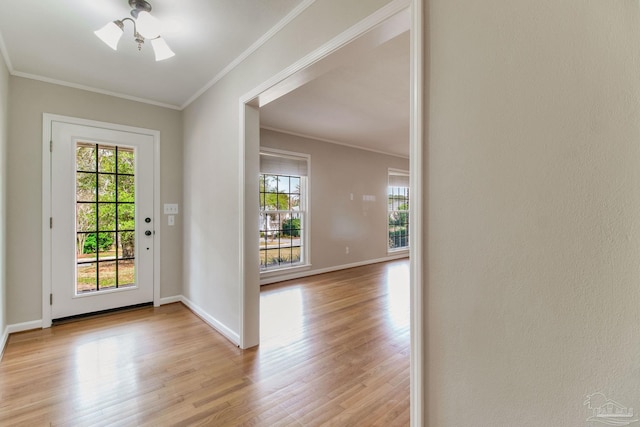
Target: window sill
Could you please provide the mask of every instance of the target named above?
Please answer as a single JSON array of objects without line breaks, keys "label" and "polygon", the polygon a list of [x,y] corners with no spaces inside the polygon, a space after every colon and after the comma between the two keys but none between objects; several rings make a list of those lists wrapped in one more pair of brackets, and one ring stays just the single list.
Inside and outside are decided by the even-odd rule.
[{"label": "window sill", "polygon": [[409,247],[403,247],[405,248],[389,249],[387,250],[387,254],[389,255],[393,255],[400,254],[409,253]]},{"label": "window sill", "polygon": [[269,278],[286,275],[294,273],[311,269],[312,265],[310,264],[306,264],[302,265],[299,265],[291,267],[286,267],[274,270],[260,271],[260,278]]}]

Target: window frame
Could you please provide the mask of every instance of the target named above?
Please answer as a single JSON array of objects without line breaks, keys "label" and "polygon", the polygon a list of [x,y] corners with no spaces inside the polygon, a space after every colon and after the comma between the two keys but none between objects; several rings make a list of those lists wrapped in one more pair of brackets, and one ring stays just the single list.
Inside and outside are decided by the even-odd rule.
[{"label": "window frame", "polygon": [[[300,262],[293,264],[287,264],[280,266],[267,269],[263,269],[259,262],[260,277],[265,278],[282,275],[300,270],[311,269],[310,232],[311,217],[309,185],[311,170],[311,156],[308,154],[264,147],[260,147],[260,155],[267,155],[306,161],[307,171],[306,177],[294,174],[274,173],[263,172],[262,168],[259,168],[259,174],[258,179],[264,175],[287,176],[300,177],[300,211],[284,210],[263,211],[260,203],[258,215],[260,219],[262,212],[278,214],[284,213],[295,212],[300,214],[301,222],[300,226],[301,230],[300,237]],[[259,245],[259,253],[262,251]],[[260,227],[257,232],[260,233]]]},{"label": "window frame", "polygon": [[[389,254],[395,254],[409,251],[411,242],[410,243],[408,230],[410,226],[411,222],[409,214],[410,212],[411,195],[410,186],[402,187],[394,186],[394,188],[407,188],[407,203],[408,205],[406,210],[392,209],[389,205],[389,198],[391,185],[390,184],[391,176],[401,176],[406,177],[408,182],[410,176],[410,172],[406,170],[389,168],[387,172],[386,201],[387,199],[386,224],[386,230],[387,252]],[[395,247],[390,247],[389,242],[389,236],[390,230],[389,217],[392,212],[401,212],[407,214],[407,232],[406,236],[407,242],[407,246]]]}]

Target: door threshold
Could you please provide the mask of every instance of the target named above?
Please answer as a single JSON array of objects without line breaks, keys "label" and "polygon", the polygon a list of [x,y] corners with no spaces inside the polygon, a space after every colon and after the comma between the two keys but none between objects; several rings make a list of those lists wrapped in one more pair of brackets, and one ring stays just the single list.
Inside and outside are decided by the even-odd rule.
[{"label": "door threshold", "polygon": [[111,314],[116,313],[134,310],[147,307],[152,307],[154,302],[148,302],[139,304],[121,307],[94,312],[76,315],[55,319],[52,320],[52,326],[60,325],[77,321],[91,318],[100,317]]}]

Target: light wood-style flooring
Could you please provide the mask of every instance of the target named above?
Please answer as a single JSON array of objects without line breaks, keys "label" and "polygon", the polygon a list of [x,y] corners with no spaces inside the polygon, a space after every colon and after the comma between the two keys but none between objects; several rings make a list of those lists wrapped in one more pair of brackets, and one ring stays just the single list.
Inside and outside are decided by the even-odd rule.
[{"label": "light wood-style flooring", "polygon": [[409,426],[409,260],[398,260],[266,286],[261,291],[261,346],[243,351],[217,333],[180,303],[113,314],[10,336],[0,368],[0,426],[7,426],[139,426],[199,425],[210,426]]}]

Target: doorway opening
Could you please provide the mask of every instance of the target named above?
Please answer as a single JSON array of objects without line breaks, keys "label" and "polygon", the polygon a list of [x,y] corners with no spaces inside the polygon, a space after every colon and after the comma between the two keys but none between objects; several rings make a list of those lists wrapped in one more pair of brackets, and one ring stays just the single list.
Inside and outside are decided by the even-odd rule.
[{"label": "doorway opening", "polygon": [[[240,99],[240,145],[245,157],[241,163],[240,176],[244,191],[241,197],[239,210],[243,226],[240,231],[241,260],[240,265],[241,294],[240,315],[240,347],[247,348],[259,344],[260,293],[259,288],[258,249],[255,243],[255,224],[259,222],[256,195],[259,191],[255,178],[259,170],[260,122],[259,108],[331,69],[332,62],[349,56],[352,49],[364,48],[378,37],[389,37],[389,32],[397,31],[404,26],[396,35],[411,28],[410,103],[410,163],[411,201],[410,213],[414,226],[410,229],[411,253],[410,273],[411,291],[411,425],[421,425],[424,418],[423,398],[425,385],[424,368],[425,353],[423,328],[424,322],[422,280],[423,261],[422,210],[423,124],[423,3],[418,0],[399,0],[392,2],[359,24],[264,83]],[[402,25],[398,27],[398,21],[405,21]]]}]

